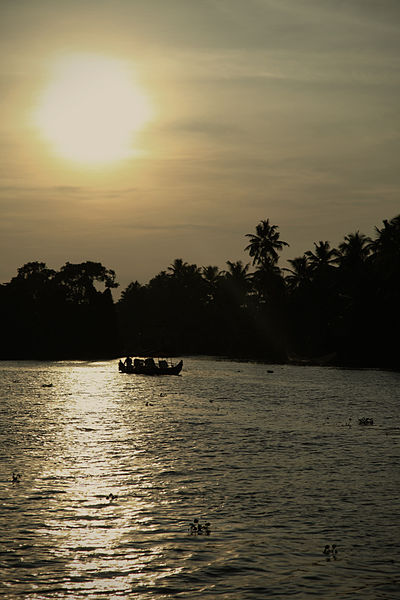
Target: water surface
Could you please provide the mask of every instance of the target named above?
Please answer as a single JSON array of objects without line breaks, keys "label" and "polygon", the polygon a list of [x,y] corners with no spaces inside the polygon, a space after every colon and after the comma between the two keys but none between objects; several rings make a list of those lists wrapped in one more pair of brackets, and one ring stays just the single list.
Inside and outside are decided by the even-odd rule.
[{"label": "water surface", "polygon": [[[316,367],[276,366],[201,358],[187,358],[181,377],[146,377],[118,373],[117,361],[40,363],[28,362],[2,362],[0,368],[0,595],[5,600],[17,598],[128,598],[138,600],[170,598],[240,600],[327,598],[376,600],[400,598],[399,539],[399,373],[371,370],[345,370]],[[195,518],[211,523],[211,536],[189,536],[188,525]],[[322,552],[325,545],[337,544],[337,555],[327,556]],[[374,426],[358,426],[360,417],[374,418]],[[21,482],[12,483],[12,471],[21,473]],[[110,492],[118,498],[109,501]]]}]

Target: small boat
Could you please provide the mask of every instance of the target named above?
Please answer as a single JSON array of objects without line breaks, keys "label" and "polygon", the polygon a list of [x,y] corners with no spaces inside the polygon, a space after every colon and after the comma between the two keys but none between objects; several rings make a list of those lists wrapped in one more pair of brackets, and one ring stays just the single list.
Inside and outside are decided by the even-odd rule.
[{"label": "small boat", "polygon": [[123,373],[149,375],[179,375],[183,366],[183,362],[181,359],[177,364],[170,363],[165,359],[158,359],[157,362],[152,358],[135,358],[133,361],[129,356],[125,361],[119,360],[119,371]]}]

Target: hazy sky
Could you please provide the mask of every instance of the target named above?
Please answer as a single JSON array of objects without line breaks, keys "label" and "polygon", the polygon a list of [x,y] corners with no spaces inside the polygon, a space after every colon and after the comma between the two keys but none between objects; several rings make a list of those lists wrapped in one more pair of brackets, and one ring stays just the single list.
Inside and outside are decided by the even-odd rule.
[{"label": "hazy sky", "polygon": [[[1,96],[0,165],[1,249],[0,282],[7,282],[26,261],[38,260],[57,270],[66,262],[98,261],[115,270],[122,289],[133,279],[144,283],[178,257],[200,266],[212,264],[224,268],[227,260],[250,260],[242,248],[260,220],[268,218],[280,228],[281,238],[290,244],[281,261],[301,255],[320,239],[337,245],[345,235],[358,229],[371,236],[375,225],[400,213],[399,122],[399,47],[400,1],[393,0],[2,0],[0,10],[0,82]],[[114,148],[108,137],[121,127],[128,136],[131,152],[99,164],[82,160],[78,152],[88,141],[78,136],[86,127],[67,112],[86,87],[93,92],[89,99],[95,150]],[[125,87],[106,77],[111,65],[127,73],[145,109],[145,117],[132,99],[123,98]],[[93,65],[104,74],[104,93],[84,68],[88,57],[94,58]],[[111,116],[99,112],[110,94],[120,94],[119,104],[107,104]],[[79,76],[67,72],[64,62],[72,56]],[[61,153],[62,143],[75,143],[69,158]]]}]

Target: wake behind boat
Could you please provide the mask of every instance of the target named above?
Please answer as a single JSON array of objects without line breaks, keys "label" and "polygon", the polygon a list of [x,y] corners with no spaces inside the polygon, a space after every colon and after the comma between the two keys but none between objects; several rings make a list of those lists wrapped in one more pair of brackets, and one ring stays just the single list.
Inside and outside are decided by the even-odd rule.
[{"label": "wake behind boat", "polygon": [[183,361],[181,360],[175,364],[164,359],[158,359],[157,362],[152,358],[136,358],[133,360],[128,356],[125,361],[119,360],[119,371],[123,373],[149,375],[179,375],[183,366]]}]

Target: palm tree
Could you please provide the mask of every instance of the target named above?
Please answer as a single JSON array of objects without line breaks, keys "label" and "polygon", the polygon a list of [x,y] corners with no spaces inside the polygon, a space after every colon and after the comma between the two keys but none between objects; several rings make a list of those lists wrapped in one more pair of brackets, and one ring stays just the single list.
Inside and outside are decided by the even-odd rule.
[{"label": "palm tree", "polygon": [[195,264],[190,264],[186,262],[179,258],[174,260],[171,266],[168,267],[168,271],[170,271],[169,276],[184,285],[189,285],[192,283],[201,281],[201,269]]},{"label": "palm tree", "polygon": [[390,365],[400,370],[399,354],[396,350],[400,333],[400,320],[399,316],[400,294],[400,214],[390,220],[383,220],[384,226],[380,229],[376,227],[377,237],[373,244],[373,252],[371,259],[373,274],[374,292],[375,338],[374,343],[376,348],[379,348],[379,359],[384,364]]},{"label": "palm tree", "polygon": [[249,267],[249,263],[244,265],[241,260],[234,262],[228,260],[226,263],[228,266],[228,271],[225,271],[225,276],[232,279],[246,283],[250,280],[250,274],[248,273]]},{"label": "palm tree", "polygon": [[262,267],[273,266],[278,262],[279,256],[278,252],[281,252],[284,246],[290,246],[287,242],[280,240],[280,236],[277,225],[270,225],[269,219],[263,220],[256,226],[256,234],[246,234],[246,237],[250,237],[250,242],[245,249],[253,259],[253,264]]},{"label": "palm tree", "polygon": [[285,280],[290,290],[294,290],[299,288],[304,285],[310,282],[311,278],[311,270],[308,258],[306,255],[304,255],[287,261],[292,267],[292,269],[284,268],[283,270],[288,272],[291,274],[286,276]]},{"label": "palm tree", "polygon": [[201,271],[203,279],[206,285],[207,293],[207,297],[208,301],[214,301],[216,296],[217,290],[221,281],[223,277],[223,273],[219,269],[217,266],[212,266],[210,265],[206,267],[202,267]]},{"label": "palm tree", "polygon": [[202,275],[204,280],[211,286],[213,286],[218,283],[222,276],[222,273],[217,266],[213,266],[209,265],[209,266],[201,268]]},{"label": "palm tree", "polygon": [[387,219],[383,220],[384,226],[381,230],[377,227],[374,227],[378,235],[377,239],[373,242],[373,246],[375,250],[394,250],[398,252],[400,251],[399,241],[400,235],[400,214],[388,221]]},{"label": "palm tree", "polygon": [[384,219],[384,227],[380,229],[376,227],[377,237],[372,243],[373,255],[373,261],[379,271],[386,281],[398,281],[400,273],[400,214],[389,221]]},{"label": "palm tree", "polygon": [[249,267],[249,263],[244,265],[241,260],[234,262],[228,260],[226,263],[228,267],[228,270],[224,272],[226,286],[232,296],[234,296],[239,302],[241,305],[245,300],[245,298],[250,289],[250,283],[252,275],[248,273]]},{"label": "palm tree", "polygon": [[182,274],[186,272],[186,271],[189,266],[189,264],[181,259],[182,258],[178,258],[173,261],[173,263],[168,267],[168,271],[170,271],[170,275],[173,276],[178,276],[178,277]]},{"label": "palm tree", "polygon": [[358,268],[365,263],[371,252],[372,247],[372,240],[368,237],[358,231],[351,233],[345,236],[343,242],[339,246],[339,250],[336,261],[339,265],[348,269],[354,269]]},{"label": "palm tree", "polygon": [[338,254],[337,250],[333,248],[330,248],[330,241],[320,241],[314,244],[315,251],[309,251],[305,252],[305,256],[308,258],[309,264],[312,268],[314,270],[322,271],[333,265],[336,262]]}]

